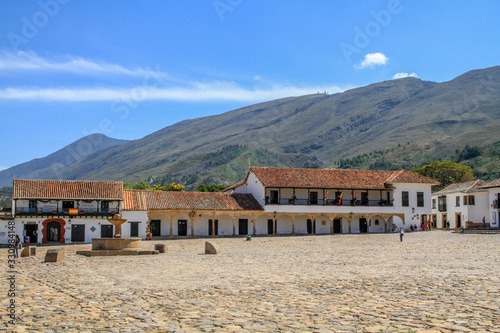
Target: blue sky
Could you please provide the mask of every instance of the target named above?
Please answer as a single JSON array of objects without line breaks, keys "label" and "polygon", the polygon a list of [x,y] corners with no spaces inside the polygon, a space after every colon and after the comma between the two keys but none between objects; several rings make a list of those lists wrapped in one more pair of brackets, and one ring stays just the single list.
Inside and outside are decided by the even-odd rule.
[{"label": "blue sky", "polygon": [[428,81],[444,82],[470,70],[500,65],[500,1],[319,1],[292,0],[122,1],[43,0],[37,1],[2,0],[0,4],[0,113],[2,121],[0,169],[48,155],[88,134],[98,132],[119,139],[137,139],[181,120],[222,113],[246,105],[278,98],[326,91],[332,93],[377,82],[412,75]]}]

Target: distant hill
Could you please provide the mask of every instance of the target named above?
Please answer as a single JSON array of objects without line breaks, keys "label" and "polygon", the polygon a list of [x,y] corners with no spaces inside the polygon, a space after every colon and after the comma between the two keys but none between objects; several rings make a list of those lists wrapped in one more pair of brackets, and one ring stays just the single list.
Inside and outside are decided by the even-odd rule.
[{"label": "distant hill", "polygon": [[114,147],[125,144],[130,141],[110,138],[102,134],[92,134],[78,140],[71,144],[43,158],[34,159],[30,161],[7,169],[0,172],[0,186],[12,186],[12,182],[13,178],[22,179],[65,179],[61,171],[71,167],[73,163],[89,155],[110,147]]},{"label": "distant hill", "polygon": [[255,166],[375,168],[384,169],[418,166],[431,160],[457,159],[466,146],[479,148],[483,154],[463,161],[470,164],[476,163],[483,168],[483,178],[494,177],[493,171],[498,173],[500,133],[500,66],[468,72],[450,81],[442,83],[428,82],[413,78],[407,78],[382,82],[332,95],[318,94],[286,98],[252,105],[218,115],[183,121],[158,131],[141,139],[92,153],[57,171],[59,178],[136,181],[147,179],[156,183],[181,182],[190,190],[201,183],[214,183],[229,184],[243,178],[249,163]]}]

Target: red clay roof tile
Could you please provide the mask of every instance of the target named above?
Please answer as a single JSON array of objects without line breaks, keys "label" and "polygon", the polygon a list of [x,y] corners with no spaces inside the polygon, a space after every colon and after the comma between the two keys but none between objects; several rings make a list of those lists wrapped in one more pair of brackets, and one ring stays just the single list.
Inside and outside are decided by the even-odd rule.
[{"label": "red clay roof tile", "polygon": [[54,199],[104,199],[123,200],[123,186],[122,182],[92,181],[81,181],[37,180],[14,180],[13,185],[13,198]]},{"label": "red clay roof tile", "polygon": [[355,170],[317,169],[284,168],[252,167],[249,172],[253,172],[266,187],[324,188],[339,189],[374,189],[378,190],[390,188],[392,183],[409,183],[438,184],[438,182],[423,176],[405,170],[397,171]]},{"label": "red clay roof tile", "polygon": [[170,209],[193,210],[227,210],[231,211],[254,210],[264,210],[251,194],[232,194],[217,192],[180,192],[150,191],[139,191],[125,190],[125,195],[124,210],[137,210],[134,208],[141,208],[141,210],[153,209]]}]

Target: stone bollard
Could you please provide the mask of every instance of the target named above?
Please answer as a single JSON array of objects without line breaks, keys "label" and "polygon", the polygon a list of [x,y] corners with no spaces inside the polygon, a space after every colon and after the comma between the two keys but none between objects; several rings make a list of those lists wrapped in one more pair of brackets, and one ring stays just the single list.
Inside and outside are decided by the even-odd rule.
[{"label": "stone bollard", "polygon": [[36,246],[27,246],[25,247],[24,247],[21,253],[21,257],[25,257],[36,256]]},{"label": "stone bollard", "polygon": [[167,249],[166,245],[164,244],[155,244],[155,245],[154,249],[158,251],[160,252],[158,253],[166,253]]},{"label": "stone bollard", "polygon": [[205,241],[205,254],[216,254],[220,253],[220,251],[219,247],[216,243],[212,242]]},{"label": "stone bollard", "polygon": [[63,260],[64,258],[64,251],[61,249],[55,249],[51,250],[48,250],[46,253],[45,258],[45,262],[58,262]]}]

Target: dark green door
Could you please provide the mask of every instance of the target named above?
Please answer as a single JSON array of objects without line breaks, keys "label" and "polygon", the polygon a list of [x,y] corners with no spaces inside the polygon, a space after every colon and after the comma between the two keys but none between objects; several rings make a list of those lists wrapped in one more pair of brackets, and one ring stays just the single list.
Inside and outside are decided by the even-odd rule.
[{"label": "dark green door", "polygon": [[315,232],[315,220],[313,221],[312,222],[309,218],[307,221],[307,233],[310,234],[314,234]]},{"label": "dark green door", "polygon": [[101,225],[101,238],[113,238],[113,225]]},{"label": "dark green door", "polygon": [[130,222],[130,237],[139,237],[139,222]]},{"label": "dark green door", "polygon": [[160,236],[161,234],[161,228],[160,230],[161,224],[161,220],[151,220],[150,225],[150,233],[152,233],[152,236]]},{"label": "dark green door", "polygon": [[341,220],[339,219],[334,219],[334,233],[341,233]]},{"label": "dark green door", "polygon": [[187,236],[187,220],[178,220],[178,236]]},{"label": "dark green door", "polygon": [[85,240],[85,225],[81,224],[72,224],[71,229],[71,241],[74,242],[84,242]]},{"label": "dark green door", "polygon": [[248,219],[239,219],[239,225],[238,234],[241,235],[247,235],[248,233]]},{"label": "dark green door", "polygon": [[366,218],[361,218],[359,219],[360,229],[360,233],[367,233],[368,231],[368,226]]}]

